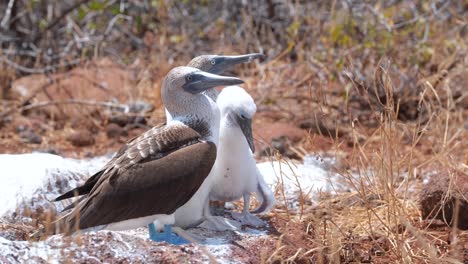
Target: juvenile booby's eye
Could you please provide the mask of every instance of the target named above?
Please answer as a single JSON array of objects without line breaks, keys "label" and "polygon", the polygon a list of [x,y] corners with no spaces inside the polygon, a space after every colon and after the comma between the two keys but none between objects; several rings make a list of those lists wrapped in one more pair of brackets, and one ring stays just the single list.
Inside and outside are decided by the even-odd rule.
[{"label": "juvenile booby's eye", "polygon": [[211,60],[211,64],[214,65],[216,64],[216,62],[213,58],[213,60]]},{"label": "juvenile booby's eye", "polygon": [[248,118],[244,115],[246,114],[241,113],[243,114],[240,114],[241,119],[245,119]]},{"label": "juvenile booby's eye", "polygon": [[186,78],[187,81],[191,81],[192,80],[192,76],[190,75],[189,74]]}]

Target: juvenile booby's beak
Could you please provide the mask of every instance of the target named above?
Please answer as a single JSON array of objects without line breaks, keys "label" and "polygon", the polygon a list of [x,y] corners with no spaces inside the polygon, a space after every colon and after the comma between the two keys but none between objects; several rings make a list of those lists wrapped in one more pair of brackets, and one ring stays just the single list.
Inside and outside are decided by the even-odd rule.
[{"label": "juvenile booby's beak", "polygon": [[186,82],[182,87],[187,92],[194,94],[200,93],[208,89],[213,88],[217,86],[223,86],[236,85],[244,83],[244,81],[238,78],[221,76],[201,71],[197,71],[187,75],[185,78]]},{"label": "juvenile booby's beak", "polygon": [[252,129],[252,119],[248,118],[243,118],[239,116],[238,116],[237,120],[240,127],[245,137],[252,152],[253,153],[255,152],[254,139],[253,140]]},{"label": "juvenile booby's beak", "polygon": [[251,62],[255,59],[265,58],[264,57],[264,55],[260,53],[253,53],[251,54],[240,55],[234,56],[216,56],[216,57],[212,59],[212,63],[214,63],[209,72],[217,74],[221,73],[233,66],[238,64]]}]

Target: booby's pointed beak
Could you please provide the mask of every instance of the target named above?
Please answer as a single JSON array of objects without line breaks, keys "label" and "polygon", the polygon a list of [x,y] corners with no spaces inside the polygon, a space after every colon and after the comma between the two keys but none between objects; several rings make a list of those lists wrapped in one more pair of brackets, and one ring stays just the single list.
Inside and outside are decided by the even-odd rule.
[{"label": "booby's pointed beak", "polygon": [[252,152],[253,153],[255,152],[255,148],[253,136],[252,131],[252,119],[248,118],[246,118],[238,117],[238,123],[245,137]]},{"label": "booby's pointed beak", "polygon": [[212,63],[213,65],[209,71],[209,72],[217,74],[221,73],[235,65],[243,63],[247,63],[252,61],[256,59],[259,59],[264,58],[264,55],[260,53],[252,53],[250,54],[241,55],[233,56],[223,56],[219,55],[212,59]]},{"label": "booby's pointed beak", "polygon": [[193,94],[197,94],[209,89],[219,86],[223,86],[236,85],[244,83],[244,81],[238,78],[221,76],[201,71],[196,71],[185,76],[186,83],[181,87],[186,91]]}]

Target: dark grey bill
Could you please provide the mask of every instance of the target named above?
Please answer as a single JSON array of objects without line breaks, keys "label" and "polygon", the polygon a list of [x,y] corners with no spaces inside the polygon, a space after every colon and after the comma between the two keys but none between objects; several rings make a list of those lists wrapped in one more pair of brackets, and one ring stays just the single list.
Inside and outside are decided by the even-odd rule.
[{"label": "dark grey bill", "polygon": [[223,86],[236,85],[244,83],[244,81],[238,78],[221,76],[201,71],[196,71],[185,76],[185,84],[181,87],[188,92],[194,94],[200,93],[208,89],[213,88],[219,86]]},{"label": "dark grey bill", "polygon": [[240,128],[244,135],[253,154],[255,152],[254,139],[253,140],[252,127],[252,119],[247,118],[240,116],[238,116],[237,120]]},{"label": "dark grey bill", "polygon": [[252,61],[256,59],[264,58],[264,55],[260,53],[253,53],[251,54],[240,55],[234,56],[226,56],[218,55],[211,59],[212,66],[209,70],[210,73],[218,74],[222,73],[226,70],[238,64],[251,62]]}]

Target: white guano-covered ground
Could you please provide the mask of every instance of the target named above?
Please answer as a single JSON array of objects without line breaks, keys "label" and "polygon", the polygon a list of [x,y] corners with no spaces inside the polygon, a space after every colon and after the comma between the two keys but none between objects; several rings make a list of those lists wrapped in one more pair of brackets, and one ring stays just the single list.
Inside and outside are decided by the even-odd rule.
[{"label": "white guano-covered ground", "polygon": [[[156,243],[148,240],[146,227],[122,232],[101,231],[88,233],[78,236],[66,237],[56,235],[39,242],[31,242],[15,238],[14,232],[7,229],[9,225],[33,225],[36,214],[25,214],[26,211],[43,212],[50,209],[60,211],[65,204],[55,204],[50,201],[61,193],[83,182],[106,163],[112,157],[106,156],[83,160],[64,158],[56,155],[39,153],[13,155],[0,154],[0,224],[4,227],[0,233],[0,263],[60,263],[67,260],[91,263],[98,263],[115,260],[134,263],[144,263],[151,260],[172,259],[183,261],[187,259],[196,263],[208,261],[208,258],[199,245],[171,246],[164,243]],[[343,186],[336,185],[336,176],[330,173],[333,160],[307,156],[303,163],[295,164],[291,162],[260,162],[258,166],[268,184],[277,191],[277,202],[285,202],[278,198],[278,190],[283,187],[286,200],[290,208],[297,207],[299,192],[307,193],[314,201],[320,192],[331,192],[343,190]],[[251,241],[269,235],[267,229],[258,230],[249,228],[234,232],[212,232],[198,228],[189,231],[208,238],[206,248],[218,261],[229,263],[242,263],[244,260],[231,256],[237,247],[237,241]]]}]

